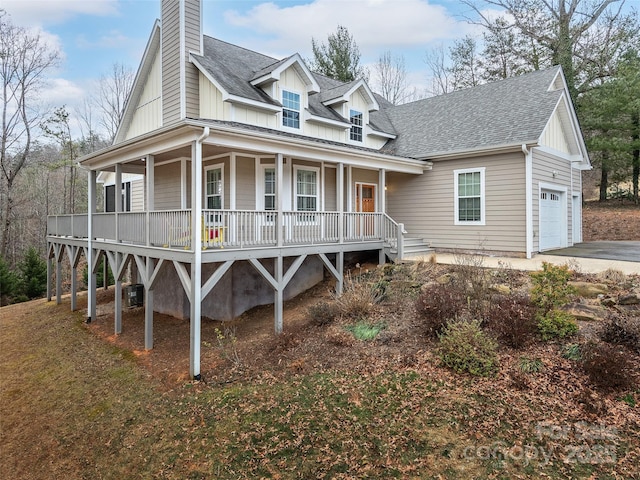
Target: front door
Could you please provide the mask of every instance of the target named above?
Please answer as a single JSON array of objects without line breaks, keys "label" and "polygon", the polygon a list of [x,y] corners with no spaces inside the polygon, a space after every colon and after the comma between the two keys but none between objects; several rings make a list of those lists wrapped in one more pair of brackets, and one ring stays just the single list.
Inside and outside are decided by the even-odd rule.
[{"label": "front door", "polygon": [[[357,183],[355,199],[356,203],[355,208],[356,212],[361,213],[374,213],[376,210],[376,184],[371,184]],[[375,235],[375,215],[361,215],[356,226],[357,234],[364,237]]]}]

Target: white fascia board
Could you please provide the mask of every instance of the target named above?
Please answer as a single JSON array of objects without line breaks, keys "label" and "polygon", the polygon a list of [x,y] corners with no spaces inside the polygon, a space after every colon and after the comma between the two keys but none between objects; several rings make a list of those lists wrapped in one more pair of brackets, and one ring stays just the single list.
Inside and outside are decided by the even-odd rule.
[{"label": "white fascia board", "polygon": [[375,130],[370,127],[368,127],[367,135],[369,135],[382,138],[392,139],[396,139],[397,135],[379,131]]},{"label": "white fascia board", "polygon": [[267,111],[273,113],[277,113],[281,112],[282,108],[281,106],[273,105],[257,101],[234,95],[227,95],[225,99],[224,95],[222,100],[231,103],[245,105],[254,108]]},{"label": "white fascia board", "polygon": [[348,129],[351,127],[350,123],[343,122],[336,120],[329,119],[311,114],[307,112],[306,121],[313,123],[323,124],[344,129]]},{"label": "white fascia board", "polygon": [[299,54],[296,53],[279,65],[272,71],[250,82],[255,86],[259,86],[265,83],[269,83],[280,80],[281,73],[293,65],[304,80],[307,87],[307,93],[316,93],[320,91],[320,88],[313,75],[304,62]]},{"label": "white fascia board", "polygon": [[[404,158],[375,152],[355,150],[346,146],[326,144],[320,144],[302,139],[288,137],[286,138],[266,132],[255,131],[249,132],[239,132],[232,127],[215,125],[211,127],[212,132],[223,133],[228,135],[212,135],[204,142],[235,149],[245,149],[259,151],[265,154],[280,154],[316,161],[332,161],[356,166],[376,169],[381,168],[397,172],[405,173],[420,174],[429,169],[431,164],[420,160]],[[205,126],[206,122],[189,120],[188,124],[196,126]]]},{"label": "white fascia board", "polygon": [[363,79],[360,79],[348,90],[343,94],[327,100],[321,103],[326,106],[331,106],[340,103],[344,103],[348,102],[352,94],[358,90],[363,88],[365,95],[368,99],[369,111],[375,111],[379,110],[379,105],[375,98],[374,94]]},{"label": "white fascia board", "polygon": [[[480,147],[472,149],[462,149],[453,151],[437,152],[420,158],[423,160],[445,160],[464,156],[468,157],[511,152],[512,151],[521,151],[523,143],[519,142],[520,143],[515,143],[499,145],[488,147]],[[535,139],[534,141],[524,142],[527,148],[538,146],[539,142]]]},{"label": "white fascia board", "polygon": [[147,75],[153,64],[153,55],[160,50],[161,31],[160,20],[156,19],[153,27],[139,66],[134,79],[133,86],[125,103],[123,116],[117,129],[114,138],[114,144],[120,140],[124,126],[129,124],[133,116],[133,107],[132,103],[133,99],[139,98],[144,87],[143,82],[147,77]]}]

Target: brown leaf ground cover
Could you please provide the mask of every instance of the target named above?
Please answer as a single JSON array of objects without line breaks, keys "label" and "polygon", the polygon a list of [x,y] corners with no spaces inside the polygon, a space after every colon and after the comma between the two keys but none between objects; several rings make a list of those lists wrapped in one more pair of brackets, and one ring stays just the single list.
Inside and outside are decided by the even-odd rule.
[{"label": "brown leaf ground cover", "polygon": [[628,201],[623,203],[619,200],[611,200],[606,202],[587,202],[583,209],[583,236],[585,241],[611,240],[618,241],[640,241],[640,206],[634,204]]},{"label": "brown leaf ground cover", "polygon": [[[0,478],[43,479],[156,478],[160,479],[239,478],[601,478],[640,479],[640,388],[603,390],[592,383],[575,361],[563,357],[564,345],[597,337],[599,324],[582,323],[579,337],[557,342],[536,342],[520,350],[499,348],[499,373],[489,378],[457,374],[441,366],[437,351],[437,340],[428,336],[414,303],[424,285],[456,268],[426,264],[378,269],[371,265],[352,271],[385,291],[381,302],[368,306],[367,323],[384,327],[373,341],[356,340],[349,329],[361,319],[339,318],[325,325],[316,325],[308,313],[309,306],[333,299],[331,282],[325,282],[285,305],[285,334],[273,337],[273,306],[259,307],[228,324],[204,320],[202,334],[202,383],[188,379],[189,323],[156,313],[154,320],[154,350],[144,351],[143,309],[125,311],[122,335],[113,336],[113,290],[100,291],[98,319],[86,326],[83,312],[70,313],[68,297],[59,305],[41,300],[0,309]],[[612,298],[640,286],[640,278],[590,277],[579,275],[580,279],[608,283]],[[500,269],[491,277],[516,289],[529,289],[529,275]],[[638,306],[613,306],[607,314],[639,318]],[[640,371],[640,357],[630,349],[624,351],[636,374]],[[523,359],[539,362],[536,372],[522,372]],[[87,300],[79,298],[79,307],[84,309]]]}]

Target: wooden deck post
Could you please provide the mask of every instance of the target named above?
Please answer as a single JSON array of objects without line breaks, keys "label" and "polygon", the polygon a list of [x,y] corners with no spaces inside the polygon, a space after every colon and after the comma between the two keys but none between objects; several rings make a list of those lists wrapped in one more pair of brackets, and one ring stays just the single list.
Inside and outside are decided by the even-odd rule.
[{"label": "wooden deck post", "polygon": [[274,278],[277,284],[275,289],[274,308],[274,315],[275,333],[278,334],[282,333],[283,329],[283,293],[284,289],[283,280],[283,257],[279,255],[275,258],[274,269]]},{"label": "wooden deck post", "polygon": [[145,297],[144,301],[145,315],[145,349],[148,350],[153,348],[153,315],[154,311],[153,296],[153,291],[150,284],[150,279],[153,275],[154,269],[153,259],[150,257],[146,257],[145,281]]},{"label": "wooden deck post", "polygon": [[52,246],[52,244],[48,243],[47,250],[47,301],[51,301],[52,297],[52,287],[51,283],[52,267],[52,260],[50,255]]},{"label": "wooden deck post", "polygon": [[93,258],[94,254],[93,243],[93,215],[96,210],[96,171],[90,170],[88,173],[88,207],[87,224],[88,228],[87,233],[87,263],[88,267],[87,314],[87,323],[91,322],[96,316],[96,276],[93,270]]}]

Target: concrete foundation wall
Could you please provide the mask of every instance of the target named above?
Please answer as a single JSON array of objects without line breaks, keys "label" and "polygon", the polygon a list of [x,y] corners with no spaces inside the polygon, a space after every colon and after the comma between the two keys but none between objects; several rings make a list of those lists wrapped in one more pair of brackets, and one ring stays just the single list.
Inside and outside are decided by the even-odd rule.
[{"label": "concrete foundation wall", "polygon": [[[274,289],[248,261],[239,261],[234,264],[202,302],[202,317],[218,320],[230,320],[256,306],[274,303]],[[170,263],[159,272],[158,282],[154,290],[154,311],[183,319],[190,318],[190,304],[174,268]],[[324,273],[324,267],[319,257],[311,256],[305,260],[284,291],[284,299],[288,300],[303,292],[322,281]],[[219,264],[204,264],[202,269],[203,284],[217,268]],[[274,259],[265,259],[261,262],[272,275],[274,271]],[[286,272],[296,257],[285,257],[283,261],[284,272]]]}]

